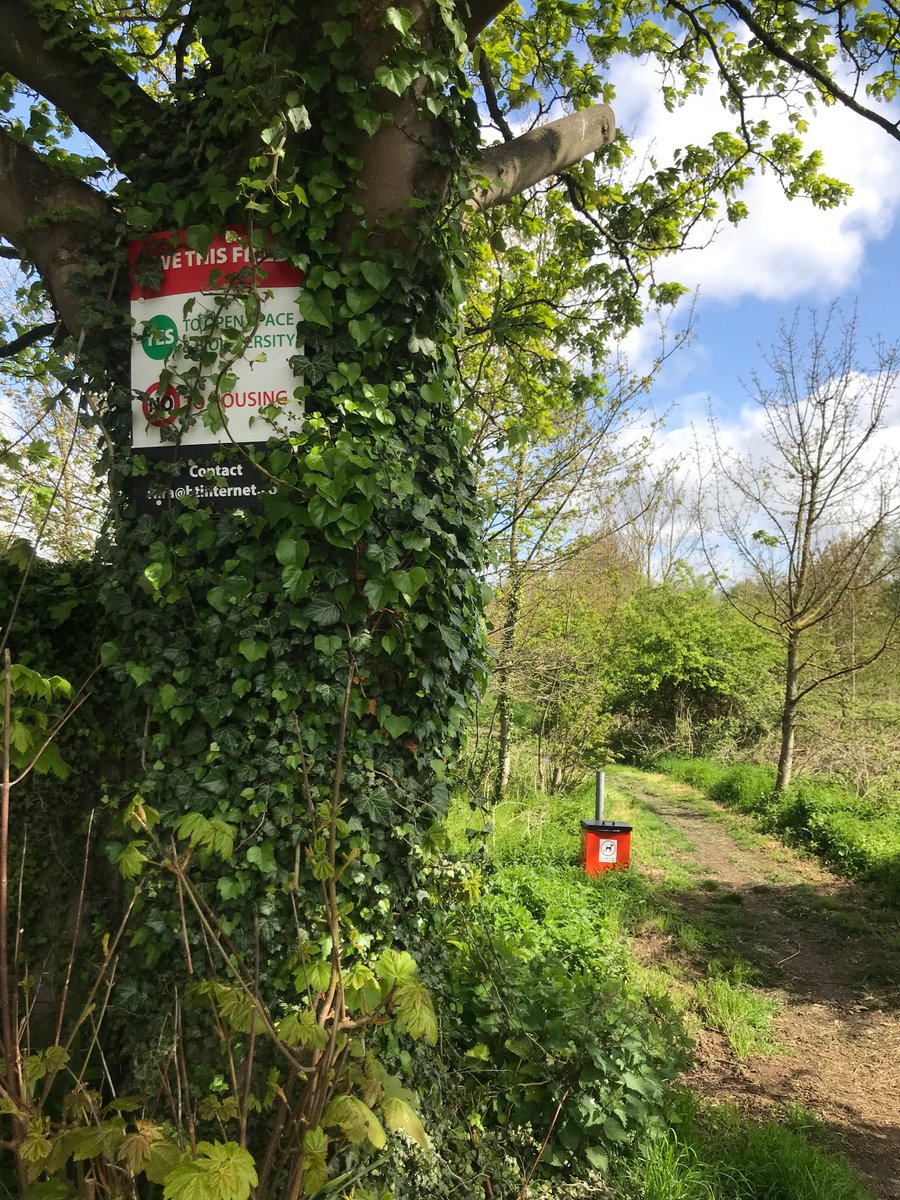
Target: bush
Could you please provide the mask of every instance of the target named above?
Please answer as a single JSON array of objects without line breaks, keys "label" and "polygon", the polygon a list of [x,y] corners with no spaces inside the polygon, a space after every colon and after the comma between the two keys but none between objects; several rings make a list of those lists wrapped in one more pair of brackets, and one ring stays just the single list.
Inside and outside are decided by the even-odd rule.
[{"label": "bush", "polygon": [[449,1017],[442,1033],[457,1086],[466,1092],[464,1111],[477,1113],[484,1128],[503,1129],[504,1143],[525,1162],[532,1161],[549,1133],[538,1176],[574,1179],[590,1168],[605,1170],[611,1160],[667,1129],[672,1085],[687,1064],[687,1036],[666,993],[648,994],[633,982],[631,961],[621,937],[623,907],[632,912],[646,900],[650,882],[628,871],[595,881],[579,868],[579,821],[589,809],[590,783],[570,797],[542,797],[497,806],[483,833],[465,828],[482,820],[456,805],[447,824],[455,846],[466,853],[479,846],[484,852],[488,886],[483,897],[463,918],[463,927],[454,937],[439,1009]]}]

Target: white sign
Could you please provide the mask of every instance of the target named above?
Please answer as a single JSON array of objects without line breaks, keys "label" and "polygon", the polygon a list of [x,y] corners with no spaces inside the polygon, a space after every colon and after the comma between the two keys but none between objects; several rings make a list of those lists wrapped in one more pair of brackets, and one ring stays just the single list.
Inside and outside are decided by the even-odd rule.
[{"label": "white sign", "polygon": [[[260,260],[237,229],[215,239],[204,255],[187,247],[182,233],[159,234],[130,244],[131,304],[134,332],[131,357],[133,398],[133,447],[152,450],[177,443],[186,446],[263,442],[276,433],[297,427],[302,419],[302,402],[293,398],[297,382],[289,359],[299,351],[297,299],[303,276],[301,270],[275,259]],[[199,362],[197,355],[203,355],[202,395],[191,400],[188,387],[179,380]],[[150,287],[137,281],[146,275],[147,262],[162,272]],[[204,418],[204,411],[214,408],[214,428]],[[252,292],[258,302],[247,306],[243,298]],[[162,382],[163,370],[172,377]],[[168,429],[179,436],[165,436]]]},{"label": "white sign", "polygon": [[601,862],[617,862],[617,839],[600,839],[598,846],[598,860]]}]

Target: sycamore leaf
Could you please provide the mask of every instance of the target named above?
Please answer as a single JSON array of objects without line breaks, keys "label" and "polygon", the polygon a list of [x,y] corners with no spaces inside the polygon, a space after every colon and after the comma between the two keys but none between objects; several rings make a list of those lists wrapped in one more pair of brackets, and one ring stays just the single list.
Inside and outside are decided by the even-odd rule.
[{"label": "sycamore leaf", "polygon": [[185,1159],[184,1153],[175,1142],[164,1137],[153,1141],[149,1155],[143,1168],[147,1180],[158,1185],[162,1185],[173,1168],[181,1164]]},{"label": "sycamore leaf", "polygon": [[400,1131],[404,1132],[418,1145],[424,1150],[430,1150],[430,1144],[424,1128],[415,1110],[409,1102],[398,1097],[384,1096],[381,1106],[387,1128],[393,1132]]},{"label": "sycamore leaf", "polygon": [[164,1200],[247,1200],[251,1189],[259,1182],[251,1154],[234,1142],[198,1142],[197,1156],[193,1161],[184,1163],[170,1172],[165,1181]]},{"label": "sycamore leaf", "polygon": [[309,1008],[299,1012],[289,1013],[277,1023],[276,1028],[280,1038],[289,1046],[293,1047],[299,1044],[317,1049],[322,1049],[328,1044],[328,1034],[326,1030],[317,1024],[314,1014]]},{"label": "sycamore leaf", "polygon": [[387,1138],[383,1127],[371,1109],[357,1097],[345,1094],[337,1096],[330,1102],[323,1117],[323,1125],[340,1127],[350,1142],[357,1144],[367,1140],[376,1149],[382,1149],[386,1144]]},{"label": "sycamore leaf", "polygon": [[437,1021],[428,990],[416,979],[401,982],[396,987],[394,994],[394,1007],[400,1022],[413,1039],[417,1039],[424,1036],[429,1043],[436,1044],[438,1032]]},{"label": "sycamore leaf", "polygon": [[417,965],[411,955],[405,951],[396,951],[388,949],[381,954],[375,965],[375,972],[380,981],[388,987],[392,986],[402,981],[415,979],[417,975]]},{"label": "sycamore leaf", "polygon": [[320,1126],[307,1132],[304,1137],[303,1147],[304,1153],[304,1191],[308,1197],[324,1187],[328,1176],[328,1164],[327,1160],[328,1144],[328,1138]]},{"label": "sycamore leaf", "polygon": [[147,842],[137,841],[126,844],[120,853],[116,861],[116,865],[122,877],[127,880],[135,878],[142,873],[144,863],[148,861],[147,857],[143,853],[141,847],[145,846]]}]

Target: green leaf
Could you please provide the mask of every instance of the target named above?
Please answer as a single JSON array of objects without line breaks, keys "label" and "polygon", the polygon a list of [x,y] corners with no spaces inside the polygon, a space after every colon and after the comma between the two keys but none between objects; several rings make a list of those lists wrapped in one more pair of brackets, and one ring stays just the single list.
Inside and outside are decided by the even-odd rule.
[{"label": "green leaf", "polygon": [[408,952],[387,949],[380,956],[375,965],[375,973],[379,980],[389,988],[395,984],[417,978],[417,964]]},{"label": "green leaf", "polygon": [[316,624],[321,626],[332,625],[339,621],[341,616],[341,609],[328,596],[320,595],[311,599],[302,610],[303,615],[307,617]]},{"label": "green leaf", "polygon": [[245,638],[239,643],[238,650],[241,655],[243,655],[248,662],[256,662],[265,657],[268,651],[269,647],[268,643],[252,638]]},{"label": "green leaf", "polygon": [[274,848],[271,842],[264,842],[258,845],[249,847],[246,855],[247,861],[254,865],[262,872],[266,874],[271,874],[277,872],[277,864],[274,854]]},{"label": "green leaf", "polygon": [[386,1096],[382,1099],[381,1107],[388,1130],[395,1131],[400,1130],[407,1134],[412,1140],[424,1150],[430,1150],[430,1145],[427,1135],[419,1117],[412,1105],[402,1098]]},{"label": "green leaf", "polygon": [[306,563],[310,548],[308,542],[302,539],[287,535],[279,540],[276,547],[276,557],[281,566],[288,567],[302,568]]},{"label": "green leaf", "polygon": [[308,112],[305,106],[301,105],[297,105],[289,108],[287,111],[287,118],[294,132],[298,132],[308,130],[312,127]]},{"label": "green leaf", "polygon": [[136,685],[141,686],[149,682],[152,676],[152,673],[149,667],[133,663],[129,661],[126,665],[126,670]]},{"label": "green leaf", "polygon": [[114,664],[119,660],[120,652],[120,648],[116,642],[106,642],[101,645],[99,653],[102,666],[108,667]]},{"label": "green leaf", "polygon": [[404,8],[388,7],[385,13],[384,19],[385,25],[395,29],[403,35],[407,34],[413,22],[413,14],[409,9]]},{"label": "green leaf", "polygon": [[210,589],[206,595],[207,602],[218,611],[222,613],[228,613],[230,606],[224,587],[217,586]]},{"label": "green leaf", "polygon": [[134,878],[141,874],[144,865],[148,860],[141,848],[147,844],[143,841],[136,841],[127,844],[120,853],[116,860],[116,865],[122,877],[127,880]]},{"label": "green leaf", "polygon": [[358,1144],[366,1140],[377,1150],[383,1149],[387,1140],[383,1126],[369,1107],[356,1097],[351,1095],[339,1095],[330,1102],[323,1116],[323,1126],[338,1126],[352,1143]]},{"label": "green leaf", "polygon": [[257,1185],[258,1179],[252,1157],[247,1150],[232,1142],[198,1142],[196,1159],[177,1167],[165,1179],[164,1200],[247,1200],[253,1187]]},{"label": "green leaf", "polygon": [[304,1191],[308,1197],[322,1189],[327,1181],[328,1175],[328,1163],[327,1158],[329,1141],[321,1126],[305,1132],[303,1144],[304,1158]]},{"label": "green leaf", "polygon": [[324,1049],[328,1042],[329,1038],[328,1032],[317,1024],[314,1013],[308,1008],[298,1013],[291,1013],[282,1018],[276,1025],[277,1033],[288,1046],[304,1045],[316,1049]]},{"label": "green leaf", "polygon": [[331,309],[331,299],[327,292],[315,295],[310,291],[302,291],[298,299],[298,304],[301,316],[304,321],[322,326],[329,330],[332,326]]},{"label": "green leaf", "polygon": [[388,266],[383,262],[372,260],[365,260],[360,266],[360,272],[371,287],[382,293],[390,286],[392,274]]},{"label": "green leaf", "polygon": [[376,68],[374,75],[376,82],[381,86],[398,96],[402,96],[411,85],[415,77],[414,72],[410,68],[398,65],[393,66],[383,65]]},{"label": "green leaf", "polygon": [[394,1006],[401,1023],[413,1039],[425,1038],[430,1044],[436,1044],[438,1035],[437,1020],[428,991],[418,980],[406,980],[397,984],[394,994]]}]

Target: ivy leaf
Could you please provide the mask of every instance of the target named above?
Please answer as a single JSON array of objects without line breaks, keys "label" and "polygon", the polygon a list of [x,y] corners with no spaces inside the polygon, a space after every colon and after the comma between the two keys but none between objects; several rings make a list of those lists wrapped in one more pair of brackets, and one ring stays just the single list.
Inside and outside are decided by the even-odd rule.
[{"label": "ivy leaf", "polygon": [[289,108],[287,111],[287,118],[294,132],[305,131],[311,129],[311,123],[307,109],[304,105],[298,105]]},{"label": "ivy leaf", "polygon": [[385,263],[379,261],[367,260],[360,265],[360,272],[371,287],[383,293],[391,283],[392,275],[390,270]]},{"label": "ivy leaf", "polygon": [[410,68],[397,65],[393,66],[383,65],[376,68],[374,75],[375,79],[378,84],[399,97],[411,86],[414,76],[413,72]]},{"label": "ivy leaf", "polygon": [[251,1188],[257,1186],[258,1180],[252,1156],[234,1142],[215,1143],[199,1142],[197,1146],[198,1156],[195,1160],[176,1167],[166,1178],[164,1189],[164,1200],[248,1200]]},{"label": "ivy leaf", "polygon": [[100,647],[100,659],[102,666],[109,667],[118,661],[120,654],[120,649],[117,643],[113,642],[105,642]]},{"label": "ivy leaf", "polygon": [[207,593],[206,598],[211,607],[222,613],[228,613],[230,605],[224,588],[219,585],[210,589]]},{"label": "ivy leaf", "polygon": [[305,540],[287,535],[280,539],[276,547],[276,557],[281,566],[300,568],[304,566],[307,560],[309,552],[309,544]]},{"label": "ivy leaf", "polygon": [[330,297],[327,292],[320,295],[315,295],[310,291],[302,291],[298,299],[298,304],[301,316],[304,321],[322,326],[329,330],[333,327],[330,308]]},{"label": "ivy leaf", "polygon": [[258,661],[265,657],[269,648],[268,643],[258,640],[250,638],[246,638],[241,640],[238,647],[239,652],[251,663]]},{"label": "ivy leaf", "polygon": [[332,625],[339,621],[341,614],[339,606],[326,596],[321,595],[311,599],[304,607],[301,613],[319,626]]},{"label": "ivy leaf", "polygon": [[258,845],[249,848],[246,855],[247,861],[253,864],[262,872],[266,874],[271,874],[277,872],[277,863],[275,859],[273,846],[271,842],[263,842]]},{"label": "ivy leaf", "polygon": [[384,21],[386,26],[395,29],[403,35],[407,34],[413,22],[413,14],[408,8],[400,8],[390,7],[385,11]]}]

